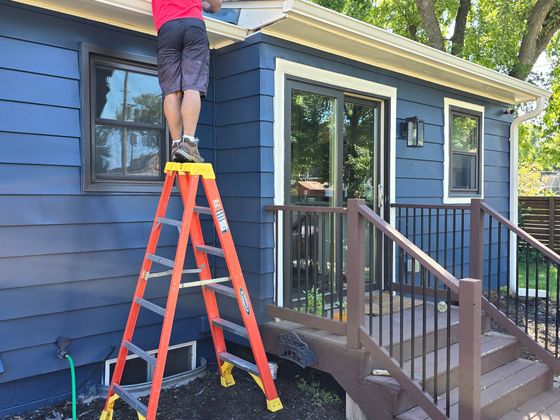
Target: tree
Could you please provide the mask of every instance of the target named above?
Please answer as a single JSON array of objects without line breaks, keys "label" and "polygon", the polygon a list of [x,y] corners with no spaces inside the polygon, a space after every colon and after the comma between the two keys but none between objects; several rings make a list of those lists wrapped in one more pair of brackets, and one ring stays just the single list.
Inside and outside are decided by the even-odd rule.
[{"label": "tree", "polygon": [[[560,0],[524,0],[514,2],[507,0],[433,0],[313,0],[317,3],[429,45],[433,47],[507,73],[512,76],[523,80],[527,78],[539,56],[543,53],[556,33],[560,30]],[[485,50],[480,54],[476,50]],[[490,54],[496,58],[489,59]]]}]

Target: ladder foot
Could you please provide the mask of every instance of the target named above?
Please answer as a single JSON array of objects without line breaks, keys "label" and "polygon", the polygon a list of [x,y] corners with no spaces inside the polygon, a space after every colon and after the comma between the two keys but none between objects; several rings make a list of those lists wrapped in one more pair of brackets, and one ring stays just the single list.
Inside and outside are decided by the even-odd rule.
[{"label": "ladder foot", "polygon": [[99,420],[112,420],[113,416],[113,409],[107,409],[102,412],[102,413]]},{"label": "ladder foot", "polygon": [[280,410],[283,409],[283,406],[281,402],[280,398],[277,398],[273,400],[267,400],[267,409],[272,412],[275,412]]},{"label": "ladder foot", "polygon": [[228,362],[223,362],[221,368],[221,376],[220,380],[223,387],[229,387],[235,385],[235,381],[232,374],[232,370],[234,367],[234,365]]}]

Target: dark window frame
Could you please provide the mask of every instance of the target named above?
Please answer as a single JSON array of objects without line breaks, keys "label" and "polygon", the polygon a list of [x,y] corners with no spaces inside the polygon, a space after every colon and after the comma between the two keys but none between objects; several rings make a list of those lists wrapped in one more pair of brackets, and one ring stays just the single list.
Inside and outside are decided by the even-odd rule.
[{"label": "dark window frame", "polygon": [[[482,130],[483,116],[482,112],[451,105],[449,107],[448,148],[448,154],[447,158],[449,163],[448,174],[448,194],[450,198],[473,197],[481,196],[482,176],[482,152],[483,134]],[[454,151],[452,139],[454,123],[454,116],[457,115],[477,119],[477,131],[478,137],[476,153],[460,151]],[[453,159],[454,155],[469,156],[474,156],[476,159],[476,172],[475,177],[476,183],[476,187],[471,189],[463,188],[453,188],[453,168],[454,170]]]},{"label": "dark window frame", "polygon": [[[96,118],[95,111],[95,73],[95,64],[147,74],[157,75],[157,59],[153,57],[113,50],[83,43],[81,45],[80,64],[82,87],[81,85],[82,103],[82,160],[83,164],[82,179],[82,187],[84,192],[131,193],[159,193],[164,180],[163,167],[169,154],[169,135],[165,119],[162,113],[162,127],[150,124],[119,122],[119,126],[129,125],[129,127],[162,130],[162,143],[160,149],[160,178],[156,180],[137,177],[133,179],[128,178],[116,179],[95,179],[94,153],[95,141],[95,126],[96,122],[102,123],[106,120]],[[113,120],[109,120],[110,125],[115,125]]]},{"label": "dark window frame", "polygon": [[[390,122],[390,98],[354,90],[316,82],[299,77],[287,76],[285,80],[284,105],[284,191],[284,200],[287,205],[291,205],[291,122],[291,107],[292,89],[330,97],[336,100],[335,114],[336,124],[337,171],[335,175],[336,193],[336,205],[341,206],[343,202],[343,162],[344,146],[343,142],[344,134],[344,126],[343,122],[344,106],[346,102],[377,107],[379,114],[379,121],[377,132],[376,157],[383,150],[385,162],[389,162]],[[381,174],[381,166],[376,164],[374,178],[375,186],[374,201],[377,201],[377,185],[382,178],[384,182],[384,195],[385,201],[383,205],[384,212],[383,217],[388,221],[390,216],[389,206],[390,188],[394,188],[390,183],[390,164],[383,164],[384,174]],[[377,203],[378,206],[383,203]]]}]

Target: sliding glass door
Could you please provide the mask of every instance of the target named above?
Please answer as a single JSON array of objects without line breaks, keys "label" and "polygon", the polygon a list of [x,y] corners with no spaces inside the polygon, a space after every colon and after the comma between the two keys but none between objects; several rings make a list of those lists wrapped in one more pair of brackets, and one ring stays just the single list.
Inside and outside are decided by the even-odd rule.
[{"label": "sliding glass door", "polygon": [[[345,207],[349,198],[361,198],[377,212],[380,204],[378,191],[381,185],[380,115],[382,106],[380,101],[317,85],[288,80],[286,86],[286,135],[285,190],[286,204],[303,208],[284,219],[285,256],[284,278],[291,289],[285,299],[295,299],[308,309],[310,300],[314,303],[319,299],[327,301],[326,310],[332,312],[342,305],[346,279],[346,247],[347,229],[346,218],[340,213],[307,212],[305,206],[333,207]],[[373,252],[374,238],[367,232],[368,266],[374,267]]]}]

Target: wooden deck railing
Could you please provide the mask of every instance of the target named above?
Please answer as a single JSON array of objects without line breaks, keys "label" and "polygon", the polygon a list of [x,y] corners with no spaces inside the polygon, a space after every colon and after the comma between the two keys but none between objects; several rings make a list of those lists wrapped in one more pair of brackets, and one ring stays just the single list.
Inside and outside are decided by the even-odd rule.
[{"label": "wooden deck railing", "polygon": [[[459,408],[462,418],[476,418],[480,413],[480,389],[481,281],[466,279],[460,281],[396,229],[371,210],[362,200],[349,200],[348,209],[333,209],[310,207],[270,206],[276,221],[277,283],[283,284],[283,292],[277,296],[271,315],[346,336],[348,349],[366,348],[422,407],[432,419],[446,418],[450,412],[450,390],[459,386]],[[459,372],[451,369],[451,336],[459,336]],[[446,396],[447,406],[439,407],[437,403],[442,394]],[[426,362],[427,356],[432,351],[434,359],[430,368]],[[428,369],[433,369],[433,380],[427,381]],[[452,304],[459,300],[459,309]],[[440,361],[441,349],[444,355]]]}]

